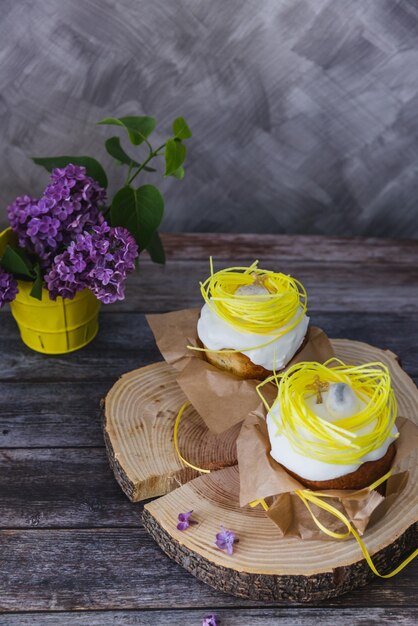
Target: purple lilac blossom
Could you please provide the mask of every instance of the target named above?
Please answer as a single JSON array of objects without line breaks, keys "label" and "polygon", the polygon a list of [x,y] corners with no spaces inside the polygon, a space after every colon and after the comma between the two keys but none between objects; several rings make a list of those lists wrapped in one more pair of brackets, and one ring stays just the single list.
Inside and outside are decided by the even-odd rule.
[{"label": "purple lilac blossom", "polygon": [[55,257],[51,266],[44,278],[53,301],[59,296],[65,298],[72,299],[78,291],[88,288],[101,302],[108,304],[124,298],[124,283],[127,276],[135,267],[135,260],[138,255],[138,247],[133,237],[128,230],[122,227],[110,227],[104,220],[100,225],[94,226],[88,231],[76,235],[65,251]]},{"label": "purple lilac blossom", "polygon": [[48,184],[41,198],[37,200],[29,196],[18,197],[7,209],[9,221],[12,228],[18,235],[19,245],[27,250],[31,254],[37,254],[44,268],[48,266],[58,248],[68,245],[75,237],[89,227],[100,223],[104,220],[100,210],[104,205],[106,198],[105,190],[95,181],[86,174],[85,167],[69,164],[65,167],[53,170]]},{"label": "purple lilac blossom", "polygon": [[232,556],[233,552],[233,544],[238,543],[238,539],[235,538],[235,534],[233,531],[227,530],[221,525],[221,532],[216,535],[216,540],[215,544],[219,549],[227,551],[228,555]]},{"label": "purple lilac blossom", "polygon": [[220,622],[218,620],[216,615],[214,614],[213,614],[206,616],[202,621],[202,625],[200,626],[219,626]]},{"label": "purple lilac blossom", "polygon": [[13,275],[8,272],[0,267],[0,308],[2,308],[5,304],[14,300],[18,292],[17,282]]},{"label": "purple lilac blossom", "polygon": [[196,524],[197,522],[191,519],[190,518],[193,512],[194,511],[190,511],[185,513],[180,513],[178,516],[178,520],[177,529],[181,531],[183,531],[187,529],[191,524]]}]

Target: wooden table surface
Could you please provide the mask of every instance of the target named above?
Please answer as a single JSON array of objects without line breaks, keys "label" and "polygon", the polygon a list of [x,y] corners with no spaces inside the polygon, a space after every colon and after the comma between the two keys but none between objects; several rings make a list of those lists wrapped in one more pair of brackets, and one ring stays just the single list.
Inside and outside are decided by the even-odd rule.
[{"label": "wooden table surface", "polygon": [[418,241],[299,236],[203,235],[165,235],[168,260],[166,267],[155,266],[143,258],[139,273],[130,279],[125,301],[102,309],[99,335],[90,346],[73,354],[51,357],[32,352],[22,344],[8,308],[0,312],[0,403],[0,625],[144,625],[199,626],[203,616],[210,612],[218,613],[222,626],[277,624],[288,626],[315,624],[319,620],[323,625],[386,624],[412,625],[418,623],[417,562],[413,562],[395,578],[383,581],[376,579],[370,586],[317,605],[257,605],[253,602],[225,595],[205,586],[164,555],[140,525],[141,504],[130,504],[116,483],[107,463],[99,416],[99,401],[122,373],[161,359],[143,315],[147,312],[160,312],[201,304],[197,282],[208,274],[208,258],[211,253],[219,265],[246,264],[259,257],[262,266],[292,274],[302,281],[308,290],[311,320],[325,329],[330,336],[357,339],[397,352],[408,375],[418,381]]}]

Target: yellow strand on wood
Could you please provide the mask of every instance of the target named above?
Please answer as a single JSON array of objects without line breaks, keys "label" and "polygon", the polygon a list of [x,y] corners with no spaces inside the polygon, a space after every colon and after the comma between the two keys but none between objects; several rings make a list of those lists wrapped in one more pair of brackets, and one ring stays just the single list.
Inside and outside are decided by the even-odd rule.
[{"label": "yellow strand on wood", "polygon": [[268,511],[269,508],[267,504],[264,499],[259,499],[257,500],[253,501],[249,504],[253,508],[259,505],[261,505],[264,510],[267,511]]},{"label": "yellow strand on wood", "polygon": [[[346,539],[351,535],[355,538],[368,565],[375,575],[381,578],[390,578],[396,575],[406,567],[412,560],[418,556],[418,548],[410,555],[397,567],[388,574],[381,574],[376,567],[365,544],[354,527],[346,516],[336,508],[320,498],[336,498],[336,496],[320,492],[313,492],[307,489],[303,490],[297,490],[295,493],[301,500],[308,510],[314,522],[320,530],[329,536],[335,539]],[[341,521],[348,530],[344,533],[337,533],[327,528],[321,523],[312,510],[310,504],[314,504],[320,508],[326,511]],[[371,491],[383,483],[390,477],[392,472],[390,471],[369,486],[367,490]],[[269,508],[263,498],[249,503],[253,507],[260,504],[266,512]]]},{"label": "yellow strand on wood", "polygon": [[181,407],[177,415],[174,426],[173,436],[174,446],[177,454],[181,461],[187,466],[199,472],[204,473],[210,473],[210,470],[197,467],[186,460],[182,455],[180,451],[178,440],[178,433],[181,419],[186,408],[190,405],[190,401],[186,401]]}]

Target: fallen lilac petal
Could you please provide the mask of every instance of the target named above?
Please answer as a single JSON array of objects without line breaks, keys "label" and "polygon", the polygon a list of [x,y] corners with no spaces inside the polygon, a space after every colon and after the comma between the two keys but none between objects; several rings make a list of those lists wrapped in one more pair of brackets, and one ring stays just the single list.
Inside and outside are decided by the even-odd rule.
[{"label": "fallen lilac petal", "polygon": [[178,515],[178,519],[179,523],[177,525],[177,529],[181,531],[183,531],[187,529],[190,525],[196,524],[198,523],[194,520],[190,519],[191,515],[192,515],[193,511],[188,511],[190,512],[183,513],[179,513]]},{"label": "fallen lilac petal", "polygon": [[219,549],[227,551],[228,555],[232,556],[233,552],[233,544],[238,543],[238,539],[235,538],[235,532],[228,530],[221,526],[221,532],[216,534],[216,540],[215,544]]},{"label": "fallen lilac petal", "polygon": [[183,513],[179,513],[178,518],[179,521],[182,522],[188,522],[191,515],[192,515],[193,511],[188,511],[190,512]]},{"label": "fallen lilac petal", "polygon": [[219,626],[220,622],[215,614],[211,614],[203,618],[201,626]]}]

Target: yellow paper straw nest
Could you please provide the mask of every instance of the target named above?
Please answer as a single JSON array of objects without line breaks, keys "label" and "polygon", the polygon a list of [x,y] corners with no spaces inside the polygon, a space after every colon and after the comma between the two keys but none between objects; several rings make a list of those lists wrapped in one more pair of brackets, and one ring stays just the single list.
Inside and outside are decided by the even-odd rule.
[{"label": "yellow paper straw nest", "polygon": [[[300,282],[288,275],[258,268],[258,260],[248,267],[231,267],[214,273],[212,257],[210,257],[210,276],[200,286],[202,296],[205,302],[214,313],[237,331],[262,335],[274,335],[272,339],[255,347],[250,347],[244,350],[256,349],[271,343],[297,326],[304,316],[307,309],[307,296],[305,288]],[[255,284],[262,285],[269,293],[265,295],[243,294],[236,294],[237,288]],[[192,349],[215,352],[220,350],[210,350],[188,346]],[[226,350],[226,352],[238,352],[238,350]]]},{"label": "yellow paper straw nest", "polygon": [[[397,402],[392,388],[389,370],[383,363],[377,362],[354,366],[349,366],[334,357],[323,364],[312,362],[302,362],[294,365],[282,374],[271,376],[257,386],[257,391],[267,410],[271,411],[278,402],[282,423],[277,422],[274,411],[270,413],[278,428],[278,433],[284,433],[294,449],[299,453],[310,458],[333,464],[357,464],[369,452],[378,448],[389,438],[397,438],[390,433],[397,415]],[[350,385],[355,393],[366,403],[365,409],[354,415],[332,423],[316,415],[305,400],[313,393],[310,389],[318,380],[322,383],[344,382]],[[277,397],[272,406],[268,404],[261,391],[262,387],[269,382],[276,383],[278,390]],[[374,425],[371,432],[361,433],[362,429],[370,424]]]}]

